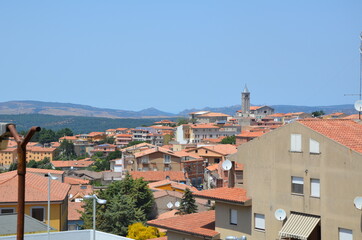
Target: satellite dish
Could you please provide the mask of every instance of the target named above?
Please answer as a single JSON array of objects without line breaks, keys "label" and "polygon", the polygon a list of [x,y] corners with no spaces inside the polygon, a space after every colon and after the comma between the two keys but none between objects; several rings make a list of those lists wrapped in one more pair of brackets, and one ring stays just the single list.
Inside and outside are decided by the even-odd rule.
[{"label": "satellite dish", "polygon": [[280,221],[283,221],[286,217],[286,212],[282,209],[277,209],[275,212],[275,218]]},{"label": "satellite dish", "polygon": [[175,202],[175,207],[178,207],[176,208],[180,207],[180,202],[178,201]]},{"label": "satellite dish", "polygon": [[357,209],[361,210],[362,208],[362,197],[356,197],[354,200],[354,205]]},{"label": "satellite dish", "polygon": [[172,202],[169,202],[167,205],[167,206],[170,210],[173,206]]},{"label": "satellite dish", "polygon": [[127,162],[130,164],[133,164],[133,161],[131,160]]},{"label": "satellite dish", "polygon": [[362,111],[362,100],[357,100],[354,105],[355,109],[360,112]]},{"label": "satellite dish", "polygon": [[222,164],[222,168],[225,170],[230,170],[232,166],[232,162],[230,160],[226,159]]}]

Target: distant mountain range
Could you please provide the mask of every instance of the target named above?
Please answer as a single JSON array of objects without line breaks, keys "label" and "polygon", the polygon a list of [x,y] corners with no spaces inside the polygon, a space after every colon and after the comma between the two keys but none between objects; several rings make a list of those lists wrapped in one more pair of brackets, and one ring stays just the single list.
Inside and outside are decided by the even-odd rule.
[{"label": "distant mountain range", "polygon": [[[144,118],[181,117],[186,116],[191,112],[204,110],[208,111],[224,113],[225,114],[234,115],[236,111],[241,109],[241,105],[237,105],[226,107],[221,107],[217,108],[207,107],[200,109],[187,109],[177,114],[170,113],[161,111],[155,108],[150,108],[139,111],[120,110],[103,108],[98,108],[85,105],[66,103],[43,102],[39,101],[10,101],[0,103],[0,114],[4,115],[11,114],[43,114],[61,116],[77,116],[92,117],[115,118]],[[352,104],[347,104],[343,105],[323,106],[304,106],[282,105],[271,105],[275,110],[275,112],[283,113],[294,112],[305,112],[309,113],[316,111],[322,110],[327,114],[335,112],[343,112],[347,114],[352,114],[357,113]]]}]

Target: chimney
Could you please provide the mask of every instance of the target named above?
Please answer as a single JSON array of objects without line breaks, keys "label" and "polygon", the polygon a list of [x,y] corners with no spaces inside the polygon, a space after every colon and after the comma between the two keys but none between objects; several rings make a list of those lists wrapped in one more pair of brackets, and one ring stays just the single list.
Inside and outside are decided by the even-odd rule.
[{"label": "chimney", "polygon": [[232,166],[230,170],[229,169],[228,184],[228,188],[233,188],[235,185],[235,161],[232,161]]}]

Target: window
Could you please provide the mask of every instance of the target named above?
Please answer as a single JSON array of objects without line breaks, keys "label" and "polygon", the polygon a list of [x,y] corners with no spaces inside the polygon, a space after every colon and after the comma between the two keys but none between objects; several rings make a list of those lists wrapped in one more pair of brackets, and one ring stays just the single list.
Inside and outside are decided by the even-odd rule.
[{"label": "window", "polygon": [[311,196],[314,197],[320,197],[320,180],[318,179],[311,179]]},{"label": "window", "polygon": [[164,163],[171,163],[171,156],[170,155],[166,155],[165,153],[164,158]]},{"label": "window", "polygon": [[291,144],[290,151],[295,152],[300,152],[302,151],[302,147],[301,138],[302,140],[301,134],[291,134]]},{"label": "window", "polygon": [[237,210],[233,209],[230,209],[230,224],[233,225],[237,225]]},{"label": "window", "polygon": [[45,208],[43,207],[32,207],[31,210],[31,216],[36,219],[40,221],[44,221],[45,219]]},{"label": "window", "polygon": [[0,208],[0,214],[10,214],[15,212],[15,208]]},{"label": "window", "polygon": [[301,194],[305,193],[303,191],[303,189],[304,181],[302,177],[292,177],[292,190],[291,188],[292,193]]},{"label": "window", "polygon": [[341,228],[339,228],[339,240],[353,240],[353,235],[352,230]]},{"label": "window", "polygon": [[310,139],[310,145],[309,143],[310,147],[309,145],[310,149],[310,153],[318,154],[320,153],[319,146],[319,142],[312,139]]},{"label": "window", "polygon": [[254,218],[255,229],[261,230],[265,230],[265,215],[263,214],[259,214],[255,213]]}]

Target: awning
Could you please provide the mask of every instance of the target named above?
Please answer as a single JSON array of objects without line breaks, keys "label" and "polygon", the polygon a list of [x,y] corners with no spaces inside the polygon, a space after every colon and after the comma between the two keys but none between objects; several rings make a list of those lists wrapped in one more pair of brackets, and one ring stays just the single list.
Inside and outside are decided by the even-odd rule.
[{"label": "awning", "polygon": [[314,229],[319,222],[320,221],[320,217],[312,215],[301,213],[292,213],[282,228],[279,233],[279,237],[282,238],[294,238],[296,239],[307,240],[307,239]]}]

